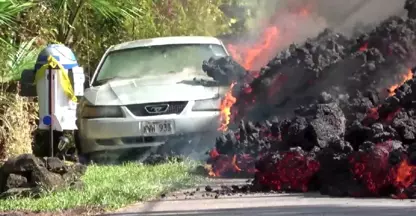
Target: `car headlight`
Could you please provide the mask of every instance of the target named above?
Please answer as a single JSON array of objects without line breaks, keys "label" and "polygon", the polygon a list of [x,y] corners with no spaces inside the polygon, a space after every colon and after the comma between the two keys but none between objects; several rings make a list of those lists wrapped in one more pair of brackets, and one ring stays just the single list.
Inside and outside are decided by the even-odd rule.
[{"label": "car headlight", "polygon": [[220,107],[221,99],[220,97],[216,97],[216,98],[207,99],[203,100],[196,100],[194,105],[193,106],[192,111],[220,111]]},{"label": "car headlight", "polygon": [[120,107],[116,106],[89,106],[87,105],[86,107],[85,105],[81,111],[81,117],[84,118],[109,118],[124,117],[122,111]]}]

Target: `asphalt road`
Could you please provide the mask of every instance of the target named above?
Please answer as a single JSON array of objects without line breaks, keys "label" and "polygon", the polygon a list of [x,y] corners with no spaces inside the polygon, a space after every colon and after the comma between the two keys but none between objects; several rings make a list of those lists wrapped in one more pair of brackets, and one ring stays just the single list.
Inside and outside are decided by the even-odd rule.
[{"label": "asphalt road", "polygon": [[[109,215],[118,216],[147,215],[151,216],[170,215],[188,215],[209,216],[220,215],[218,216],[239,215],[285,215],[296,216],[300,215],[325,216],[330,216],[352,215],[357,216],[364,215],[369,216],[373,215],[382,216],[396,216],[416,215],[416,200],[373,199],[335,198],[320,195],[316,193],[294,194],[225,194],[215,198],[215,194],[205,192],[204,186],[202,184],[200,190],[192,189],[174,193],[155,201],[134,204]],[[217,180],[211,184],[214,190],[222,185],[243,184],[246,180]]]}]

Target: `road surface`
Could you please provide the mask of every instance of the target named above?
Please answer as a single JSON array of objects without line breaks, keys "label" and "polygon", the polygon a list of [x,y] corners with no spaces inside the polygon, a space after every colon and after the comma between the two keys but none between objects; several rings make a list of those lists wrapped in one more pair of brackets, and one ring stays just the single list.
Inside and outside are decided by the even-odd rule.
[{"label": "road surface", "polygon": [[[194,189],[176,192],[154,201],[135,204],[119,210],[117,212],[107,215],[118,216],[147,215],[151,216],[172,215],[183,215],[214,216],[245,215],[249,216],[260,215],[285,215],[296,216],[300,215],[323,216],[331,216],[352,215],[357,216],[364,215],[391,216],[395,215],[399,216],[416,215],[416,200],[373,199],[335,198],[320,195],[316,193],[292,194],[225,194],[215,198],[215,193],[208,193],[204,190],[205,185],[201,185],[200,190]],[[229,185],[244,184],[246,180],[217,180],[211,184],[214,190],[218,188],[222,185]]]}]

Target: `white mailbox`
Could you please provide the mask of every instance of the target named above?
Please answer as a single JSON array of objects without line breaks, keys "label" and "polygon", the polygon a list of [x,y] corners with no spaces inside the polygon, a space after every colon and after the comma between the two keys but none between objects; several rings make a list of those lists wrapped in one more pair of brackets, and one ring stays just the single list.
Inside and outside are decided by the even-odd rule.
[{"label": "white mailbox", "polygon": [[58,131],[71,130],[77,130],[76,123],[76,118],[77,96],[83,96],[85,78],[83,68],[78,66],[78,63],[73,52],[68,47],[58,44],[60,45],[50,45],[39,54],[35,68],[35,78],[36,90],[39,102],[39,129],[44,130],[50,130],[50,129]]},{"label": "white mailbox", "polygon": [[84,94],[84,90],[85,76],[84,71],[82,67],[76,67],[72,68],[73,83],[74,89],[74,94],[77,96],[83,96]]}]

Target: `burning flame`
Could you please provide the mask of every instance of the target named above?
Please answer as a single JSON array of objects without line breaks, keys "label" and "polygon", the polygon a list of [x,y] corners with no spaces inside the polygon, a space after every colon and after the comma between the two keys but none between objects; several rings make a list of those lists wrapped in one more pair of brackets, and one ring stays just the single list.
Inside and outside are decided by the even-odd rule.
[{"label": "burning flame", "polygon": [[230,170],[234,172],[238,172],[241,171],[236,162],[237,162],[237,156],[233,154],[233,157],[231,157],[224,155],[219,154],[217,150],[214,147],[214,149],[210,151],[210,155],[211,159],[215,160],[216,163],[212,164],[214,165],[206,166],[207,171],[208,169],[208,175],[212,177],[220,177],[222,173],[226,172],[226,171]]},{"label": "burning flame", "polygon": [[217,129],[220,131],[224,131],[228,130],[228,126],[230,122],[231,118],[231,107],[236,103],[236,99],[232,94],[232,92],[234,85],[237,83],[233,82],[230,87],[224,98],[221,102],[220,107],[220,118],[221,126]]},{"label": "burning flame", "polygon": [[[271,18],[271,23],[262,33],[259,40],[256,43],[248,45],[244,44],[228,44],[227,47],[232,57],[247,70],[250,70],[253,77],[257,77],[260,74],[254,70],[259,70],[259,67],[267,64],[278,48],[282,48],[289,44],[288,41],[280,40],[283,44],[277,43],[278,39],[288,39],[292,42],[293,33],[299,30],[296,19],[306,20],[310,14],[310,10],[308,9],[307,5],[303,5],[296,10],[292,15],[292,17],[285,22],[277,24],[275,20],[286,20],[288,15],[281,15],[282,13],[277,12],[276,15]],[[233,96],[231,91],[236,83],[233,83],[230,87],[231,90],[226,94],[220,105],[220,116],[221,126],[217,129],[220,131],[227,131],[231,118],[231,108],[236,102],[236,98]],[[275,81],[277,85],[284,78],[280,77]],[[277,86],[274,90],[277,92],[279,89]],[[246,91],[251,90],[247,88]]]},{"label": "burning flame", "polygon": [[288,15],[287,11],[277,11],[275,15],[271,17],[269,26],[264,29],[259,38],[254,44],[241,43],[239,44],[228,44],[227,47],[232,57],[247,70],[258,70],[269,62],[274,56],[278,50],[284,48],[293,42],[293,38],[302,28],[299,23],[303,23],[303,25],[307,25],[307,20],[310,20],[310,9],[311,5],[304,4],[304,5],[293,6],[297,9],[293,9]]},{"label": "burning flame", "polygon": [[228,45],[228,49],[230,53],[238,63],[242,65],[245,69],[250,70],[254,69],[255,64],[257,65],[260,60],[263,64],[268,63],[262,61],[267,61],[270,59],[264,57],[264,51],[271,47],[273,41],[276,41],[279,35],[279,29],[274,26],[265,29],[261,37],[262,39],[251,47],[250,48],[244,47],[238,47],[234,45],[230,44]]},{"label": "burning flame", "polygon": [[407,81],[411,79],[412,79],[413,75],[412,71],[410,70],[412,69],[408,69],[407,73],[403,75],[402,74],[402,79],[400,83],[393,85],[392,86],[388,88],[389,96],[393,96],[395,94],[395,90],[402,85]]}]

